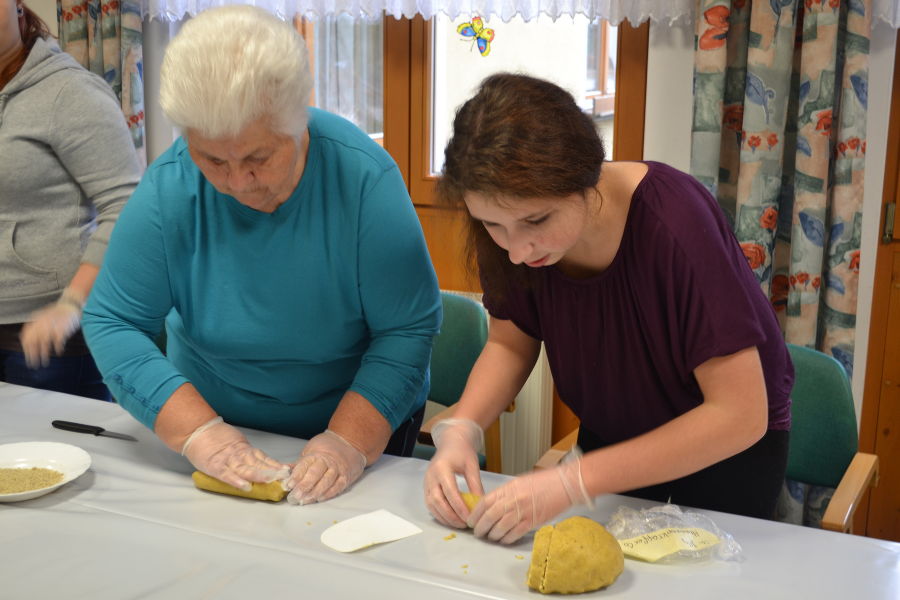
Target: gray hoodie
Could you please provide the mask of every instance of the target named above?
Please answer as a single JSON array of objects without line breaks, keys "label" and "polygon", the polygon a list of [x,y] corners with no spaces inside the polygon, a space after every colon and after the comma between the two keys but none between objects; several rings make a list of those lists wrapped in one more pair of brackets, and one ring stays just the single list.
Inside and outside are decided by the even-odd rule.
[{"label": "gray hoodie", "polygon": [[142,171],[119,104],[106,82],[82,68],[73,58],[59,50],[54,43],[38,39],[19,73],[0,91],[0,323],[23,323],[36,310],[56,300],[82,262],[101,265],[114,222],[139,180]]}]

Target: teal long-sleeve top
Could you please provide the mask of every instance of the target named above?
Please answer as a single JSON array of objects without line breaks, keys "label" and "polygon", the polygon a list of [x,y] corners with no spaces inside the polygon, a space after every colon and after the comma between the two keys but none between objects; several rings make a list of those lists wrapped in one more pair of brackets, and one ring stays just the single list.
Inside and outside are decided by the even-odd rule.
[{"label": "teal long-sleeve top", "polygon": [[[151,430],[162,406],[180,385],[191,382],[215,411],[229,423],[306,438],[323,431],[346,390],[353,390],[367,399],[395,428],[424,404],[426,378],[432,342],[441,322],[441,303],[437,282],[419,223],[398,168],[388,154],[351,123],[329,113],[310,108],[307,167],[294,193],[271,214],[256,211],[215,190],[194,164],[183,139],[179,139],[151,165],[120,217],[82,319],[85,336],[109,389],[120,404]],[[167,336],[166,356],[153,343],[165,324]]]}]

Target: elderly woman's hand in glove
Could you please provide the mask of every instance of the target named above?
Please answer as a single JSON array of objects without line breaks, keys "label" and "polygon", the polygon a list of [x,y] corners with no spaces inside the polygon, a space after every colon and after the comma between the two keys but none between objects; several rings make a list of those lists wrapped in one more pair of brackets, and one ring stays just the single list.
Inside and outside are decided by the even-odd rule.
[{"label": "elderly woman's hand in glove", "polygon": [[342,493],[361,476],[367,462],[365,455],[339,434],[328,429],[322,433],[312,438],[305,446],[285,485],[291,491],[287,498],[290,503],[303,505],[327,500]]},{"label": "elderly woman's hand in glove", "polygon": [[287,478],[290,473],[290,465],[284,464],[266,455],[263,451],[253,447],[239,430],[223,421],[222,417],[216,417],[197,428],[188,438],[182,447],[181,453],[199,470],[221,481],[248,492],[252,482],[266,483]]}]

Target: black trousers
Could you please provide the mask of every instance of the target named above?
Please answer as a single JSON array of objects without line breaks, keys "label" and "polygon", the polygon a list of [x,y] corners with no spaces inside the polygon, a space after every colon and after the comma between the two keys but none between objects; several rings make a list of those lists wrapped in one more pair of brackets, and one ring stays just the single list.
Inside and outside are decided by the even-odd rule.
[{"label": "black trousers", "polygon": [[425,410],[424,404],[421,408],[399,426],[392,435],[384,451],[384,454],[405,457],[411,457],[422,423]]},{"label": "black trousers", "polygon": [[[688,476],[668,482],[625,492],[624,495],[646,499],[663,503],[670,502],[679,506],[713,510],[734,514],[767,519],[773,518],[777,499],[783,484],[787,462],[790,432],[769,430],[755,445],[740,453]],[[583,428],[579,431],[578,444],[584,452],[610,445]]]}]

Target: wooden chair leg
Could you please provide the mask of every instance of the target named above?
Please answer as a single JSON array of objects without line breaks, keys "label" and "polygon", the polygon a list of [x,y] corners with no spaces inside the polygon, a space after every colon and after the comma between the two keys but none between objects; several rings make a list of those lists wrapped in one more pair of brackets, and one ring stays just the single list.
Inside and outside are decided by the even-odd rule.
[{"label": "wooden chair leg", "polygon": [[486,463],[484,470],[497,473],[502,473],[501,446],[501,433],[500,420],[498,419],[485,430],[485,457]]}]

